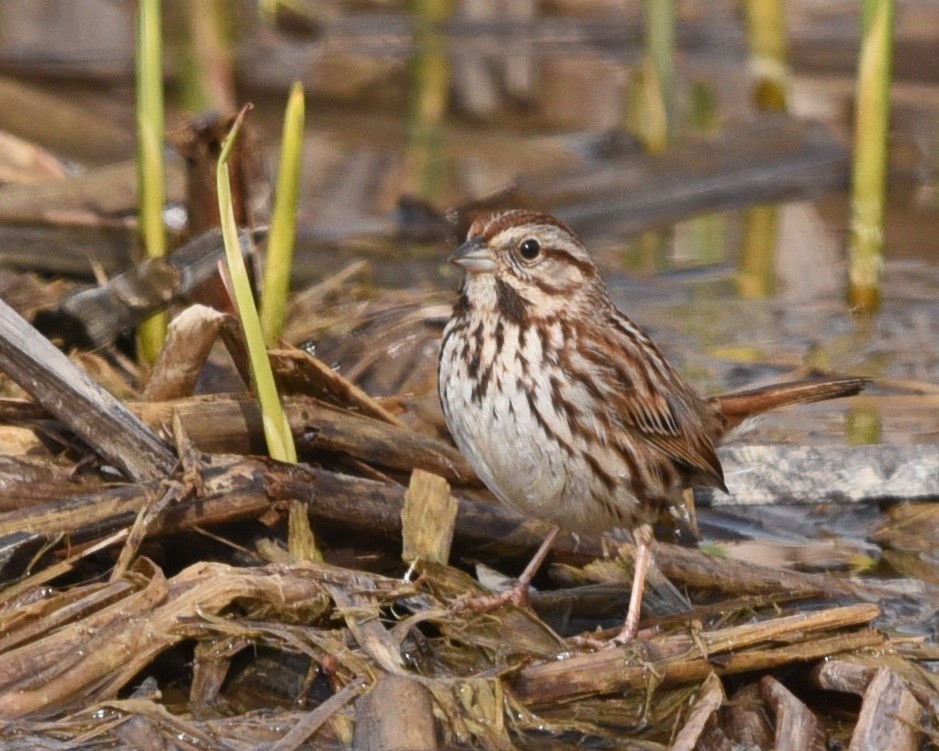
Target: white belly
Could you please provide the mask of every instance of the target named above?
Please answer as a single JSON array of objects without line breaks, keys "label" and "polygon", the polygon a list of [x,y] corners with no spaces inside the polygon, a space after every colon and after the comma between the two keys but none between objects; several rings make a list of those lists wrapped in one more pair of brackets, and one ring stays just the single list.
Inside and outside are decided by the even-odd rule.
[{"label": "white belly", "polygon": [[[581,436],[572,435],[565,418],[551,399],[551,389],[545,373],[531,369],[523,391],[517,387],[518,370],[512,370],[511,383],[504,383],[497,373],[508,373],[508,369],[494,368],[484,392],[480,393],[478,382],[466,377],[464,359],[450,357],[465,346],[464,339],[445,341],[440,374],[440,392],[448,425],[456,443],[485,484],[503,503],[521,514],[549,521],[572,531],[595,532],[618,526],[635,513],[637,502],[629,492],[628,476],[613,492],[599,482],[593,474],[584,454],[589,450],[606,466],[618,466],[619,462],[609,447],[591,444],[590,450]],[[499,356],[511,363],[515,357],[518,341],[507,336]],[[541,362],[540,346],[527,337],[525,355],[529,363]],[[489,362],[484,351],[481,368]],[[527,396],[534,394],[534,409]],[[456,363],[449,368],[442,364]]]}]

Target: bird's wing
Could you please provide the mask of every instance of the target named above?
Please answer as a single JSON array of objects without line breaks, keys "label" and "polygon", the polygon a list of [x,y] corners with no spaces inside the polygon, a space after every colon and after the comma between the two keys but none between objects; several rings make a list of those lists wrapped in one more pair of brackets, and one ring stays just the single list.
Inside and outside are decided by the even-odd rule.
[{"label": "bird's wing", "polygon": [[625,430],[642,438],[674,461],[684,466],[701,482],[724,488],[723,472],[711,436],[714,428],[708,424],[703,400],[698,404],[699,399],[644,333],[624,317],[607,331],[601,341],[586,343],[587,349],[592,351],[591,362],[605,372],[604,382],[616,384],[609,396]]}]

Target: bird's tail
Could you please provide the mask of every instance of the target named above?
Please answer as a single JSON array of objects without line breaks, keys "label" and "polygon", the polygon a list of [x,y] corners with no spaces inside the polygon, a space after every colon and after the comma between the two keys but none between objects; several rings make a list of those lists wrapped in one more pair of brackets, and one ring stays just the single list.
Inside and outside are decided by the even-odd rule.
[{"label": "bird's tail", "polygon": [[715,396],[709,399],[721,418],[724,432],[731,430],[750,417],[775,409],[795,404],[814,402],[855,395],[859,393],[872,379],[862,377],[852,378],[817,378],[774,384],[763,387]]}]

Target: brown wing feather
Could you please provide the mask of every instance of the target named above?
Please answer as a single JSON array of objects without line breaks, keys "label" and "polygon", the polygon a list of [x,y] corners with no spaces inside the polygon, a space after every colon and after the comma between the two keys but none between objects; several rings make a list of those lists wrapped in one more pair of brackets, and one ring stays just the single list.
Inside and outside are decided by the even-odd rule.
[{"label": "brown wing feather", "polygon": [[723,471],[711,437],[715,432],[714,417],[704,401],[697,396],[668,362],[650,339],[624,316],[618,314],[605,334],[605,342],[596,344],[594,351],[599,354],[605,351],[618,353],[615,358],[605,356],[606,364],[619,388],[613,399],[613,405],[620,417],[623,427],[633,435],[638,435],[670,459],[686,468],[696,484],[709,484],[724,489]]}]

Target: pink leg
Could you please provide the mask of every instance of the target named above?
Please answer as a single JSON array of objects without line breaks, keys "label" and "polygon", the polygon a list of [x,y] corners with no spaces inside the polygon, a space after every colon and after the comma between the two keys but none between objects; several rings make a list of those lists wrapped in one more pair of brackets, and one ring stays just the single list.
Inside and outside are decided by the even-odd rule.
[{"label": "pink leg", "polygon": [[623,628],[613,640],[617,643],[626,643],[635,639],[638,632],[641,602],[647,573],[651,562],[653,533],[650,525],[642,525],[633,532],[636,548],[634,567],[634,573],[630,598],[627,614]]},{"label": "pink leg", "polygon": [[551,529],[543,542],[514,585],[508,589],[495,595],[473,598],[463,604],[462,608],[483,612],[495,609],[505,604],[510,603],[520,607],[528,605],[528,593],[531,582],[539,570],[551,548],[561,531],[560,527],[556,526]]}]

